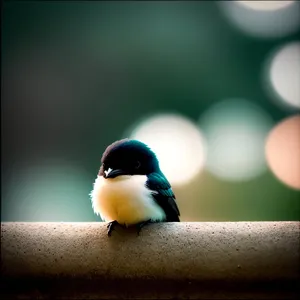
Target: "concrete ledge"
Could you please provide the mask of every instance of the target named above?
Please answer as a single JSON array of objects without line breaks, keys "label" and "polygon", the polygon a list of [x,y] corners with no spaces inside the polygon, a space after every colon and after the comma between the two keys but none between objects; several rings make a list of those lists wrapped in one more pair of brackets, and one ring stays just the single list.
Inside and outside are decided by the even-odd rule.
[{"label": "concrete ledge", "polygon": [[176,223],[152,224],[142,229],[141,235],[137,236],[134,229],[125,230],[119,227],[109,239],[106,233],[106,223],[1,223],[1,258],[2,262],[1,299],[29,298],[106,299],[128,298],[155,299],[296,299],[299,292],[300,246],[299,233],[299,222],[231,222],[226,223]]}]

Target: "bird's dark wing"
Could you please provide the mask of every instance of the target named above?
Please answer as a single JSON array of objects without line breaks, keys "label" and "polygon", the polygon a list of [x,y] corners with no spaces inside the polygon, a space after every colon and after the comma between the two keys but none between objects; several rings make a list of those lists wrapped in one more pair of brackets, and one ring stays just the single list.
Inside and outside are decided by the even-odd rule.
[{"label": "bird's dark wing", "polygon": [[149,189],[153,191],[153,195],[152,195],[154,199],[157,203],[164,211],[166,215],[166,222],[180,222],[179,218],[180,214],[178,207],[176,203],[175,196],[169,183],[165,177],[161,174],[157,173],[152,173],[147,176],[148,178],[146,185]]}]

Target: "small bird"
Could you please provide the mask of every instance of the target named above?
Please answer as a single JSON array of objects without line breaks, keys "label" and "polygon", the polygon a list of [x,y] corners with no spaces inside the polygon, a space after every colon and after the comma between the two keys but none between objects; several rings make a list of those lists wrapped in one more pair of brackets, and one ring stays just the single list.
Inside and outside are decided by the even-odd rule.
[{"label": "small bird", "polygon": [[108,236],[110,236],[116,224],[128,227],[132,225],[136,226],[138,234],[143,226],[152,222],[180,222],[180,213],[170,184],[160,169],[158,160],[154,152],[145,144],[137,140],[129,139],[123,139],[113,143],[105,149],[101,161],[101,166],[92,191],[90,195],[94,212],[99,215],[105,221],[109,221],[108,226]]}]

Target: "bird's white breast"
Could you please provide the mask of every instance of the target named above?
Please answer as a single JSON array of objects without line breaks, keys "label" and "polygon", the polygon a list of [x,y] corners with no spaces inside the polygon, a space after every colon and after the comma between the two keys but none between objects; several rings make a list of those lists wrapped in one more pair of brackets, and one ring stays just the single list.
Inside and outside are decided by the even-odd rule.
[{"label": "bird's white breast", "polygon": [[147,177],[140,175],[135,175],[133,176],[119,176],[115,178],[106,179],[102,176],[98,176],[94,184],[94,188],[91,194],[92,205],[95,213],[100,215],[105,221],[111,221],[116,220],[121,224],[129,225],[149,220],[160,221],[165,218],[165,214],[161,207],[154,201],[150,190],[145,185]]}]

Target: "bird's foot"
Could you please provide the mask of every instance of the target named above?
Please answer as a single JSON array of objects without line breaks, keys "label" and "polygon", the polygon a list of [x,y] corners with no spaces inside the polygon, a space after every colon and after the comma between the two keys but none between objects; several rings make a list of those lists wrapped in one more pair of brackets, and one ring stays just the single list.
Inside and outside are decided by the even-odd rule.
[{"label": "bird's foot", "polygon": [[152,222],[150,218],[149,220],[141,222],[137,224],[136,225],[137,231],[137,235],[139,235],[142,228],[143,227],[148,224]]},{"label": "bird's foot", "polygon": [[108,236],[111,236],[113,230],[116,224],[117,226],[118,222],[115,220],[110,222],[109,222],[107,226],[108,231],[107,232]]}]

